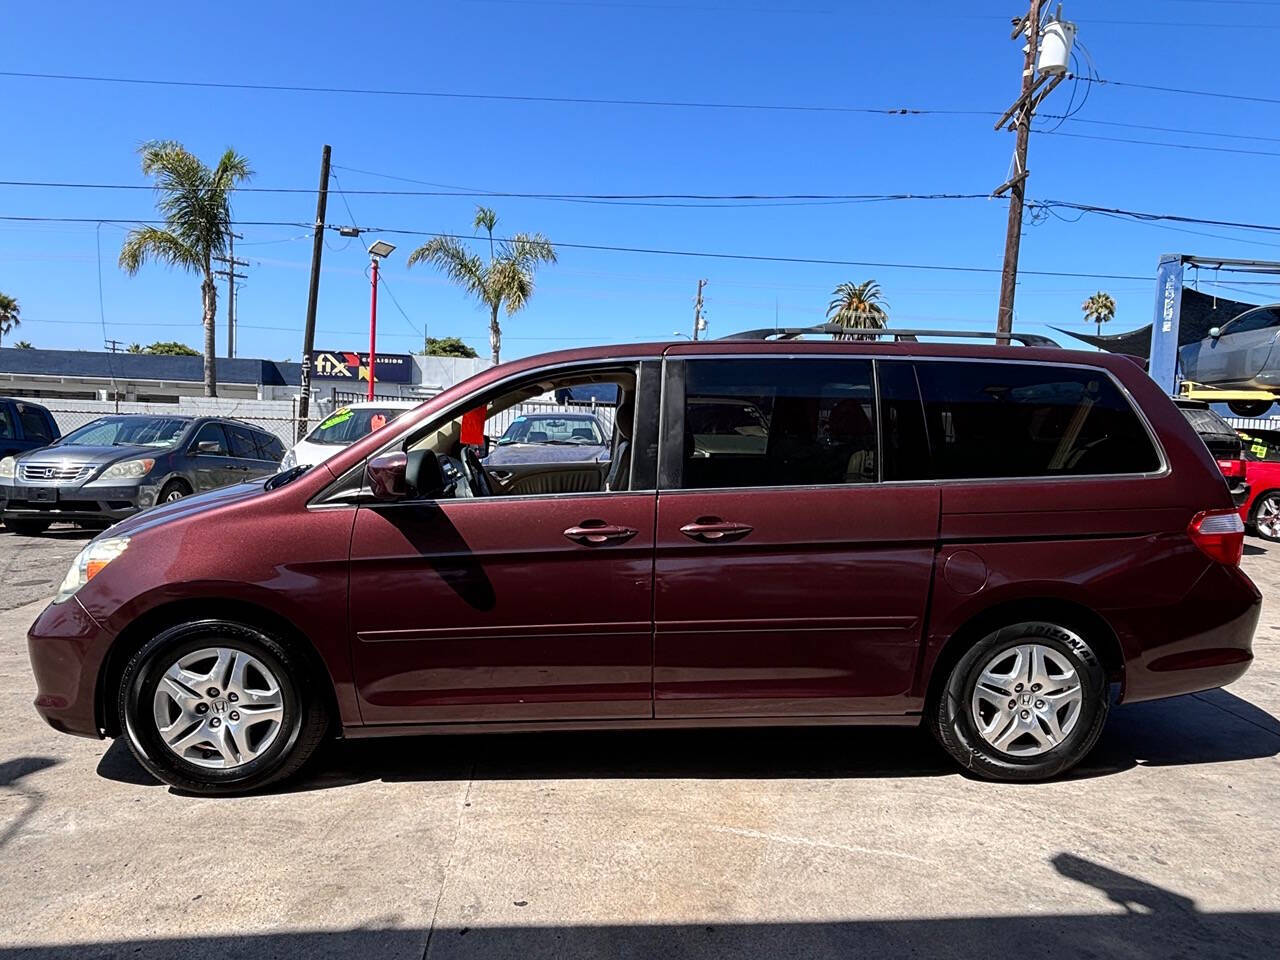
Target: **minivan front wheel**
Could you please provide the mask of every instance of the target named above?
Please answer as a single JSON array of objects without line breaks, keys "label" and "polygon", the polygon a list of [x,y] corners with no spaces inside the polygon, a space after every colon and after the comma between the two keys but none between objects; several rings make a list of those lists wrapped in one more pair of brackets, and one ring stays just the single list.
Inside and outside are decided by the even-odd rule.
[{"label": "minivan front wheel", "polygon": [[139,762],[157,778],[183,791],[205,794],[243,793],[288,778],[308,760],[326,731],[327,719],[324,703],[308,682],[308,672],[301,658],[271,635],[246,625],[205,619],[174,626],[150,640],[130,660],[123,672],[118,701],[120,727]]},{"label": "minivan front wheel", "polygon": [[993,631],[968,650],[951,671],[933,709],[932,726],[943,747],[966,768],[987,779],[1013,781],[1037,780],[1052,777],[1076,765],[1097,742],[1109,709],[1107,675],[1096,654],[1080,633],[1048,622],[1022,622]]}]

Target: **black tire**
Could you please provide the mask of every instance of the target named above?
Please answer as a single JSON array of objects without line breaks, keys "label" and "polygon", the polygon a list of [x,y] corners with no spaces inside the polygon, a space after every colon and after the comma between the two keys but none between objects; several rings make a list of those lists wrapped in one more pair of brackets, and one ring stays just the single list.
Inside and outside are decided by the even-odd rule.
[{"label": "black tire", "polygon": [[50,525],[50,521],[26,519],[5,519],[4,524],[13,534],[23,536],[37,536],[46,531]]},{"label": "black tire", "polygon": [[161,490],[156,501],[157,505],[176,500],[191,495],[192,491],[189,485],[185,482],[179,479],[169,480]]},{"label": "black tire", "polygon": [[[952,668],[928,721],[943,748],[965,768],[984,779],[1004,781],[1034,781],[1055,777],[1079,763],[1094,747],[1105,723],[1110,705],[1109,686],[1106,671],[1088,642],[1077,632],[1049,622],[1022,622],[997,629],[973,645]],[[1035,756],[1021,757],[1000,751],[981,737],[970,706],[979,673],[1000,653],[1031,641],[1061,653],[1075,670],[1081,682],[1082,701],[1078,718],[1059,744]]]},{"label": "black tire", "polygon": [[[326,703],[303,657],[265,632],[245,625],[215,619],[184,623],[161,632],[135,653],[123,671],[117,699],[120,730],[138,761],[154,776],[179,790],[203,795],[225,795],[251,792],[285,780],[302,768],[323,738],[328,726]],[[283,707],[280,729],[270,746],[254,759],[229,769],[214,769],[192,763],[169,748],[161,738],[153,713],[152,701],[163,672],[185,654],[213,646],[246,652],[266,666],[279,684]]]},{"label": "black tire", "polygon": [[1274,401],[1228,401],[1227,404],[1232,413],[1241,417],[1249,418],[1262,416],[1271,406]]},{"label": "black tire", "polygon": [[1280,509],[1280,490],[1271,489],[1261,493],[1255,498],[1249,513],[1249,525],[1250,531],[1259,537],[1270,542],[1280,542],[1280,528],[1264,519],[1266,526],[1271,527],[1273,532],[1267,532],[1259,522],[1263,506],[1269,502]]}]

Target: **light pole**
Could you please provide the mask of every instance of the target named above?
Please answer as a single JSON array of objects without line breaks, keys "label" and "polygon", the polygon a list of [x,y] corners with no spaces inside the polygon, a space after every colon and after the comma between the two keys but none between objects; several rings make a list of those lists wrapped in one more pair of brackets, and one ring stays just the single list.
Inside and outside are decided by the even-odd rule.
[{"label": "light pole", "polygon": [[371,302],[369,355],[368,368],[369,372],[368,383],[368,400],[373,402],[375,394],[376,336],[376,322],[379,260],[388,256],[394,251],[395,245],[379,240],[369,246],[368,250],[371,260]]}]

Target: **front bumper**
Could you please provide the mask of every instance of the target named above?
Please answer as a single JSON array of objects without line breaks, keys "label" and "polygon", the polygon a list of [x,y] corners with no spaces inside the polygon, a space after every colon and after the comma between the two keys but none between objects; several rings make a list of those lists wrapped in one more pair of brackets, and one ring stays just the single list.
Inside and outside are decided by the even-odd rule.
[{"label": "front bumper", "polygon": [[6,484],[0,487],[0,512],[5,519],[68,520],[103,520],[113,522],[123,519],[155,504],[158,493],[157,487],[150,483],[117,485],[89,483],[78,486]]},{"label": "front bumper", "polygon": [[102,737],[96,710],[97,679],[110,641],[104,630],[88,613],[75,596],[64,603],[47,605],[28,631],[28,650],[37,689],[34,705],[38,713],[55,729],[61,732],[93,738]]}]

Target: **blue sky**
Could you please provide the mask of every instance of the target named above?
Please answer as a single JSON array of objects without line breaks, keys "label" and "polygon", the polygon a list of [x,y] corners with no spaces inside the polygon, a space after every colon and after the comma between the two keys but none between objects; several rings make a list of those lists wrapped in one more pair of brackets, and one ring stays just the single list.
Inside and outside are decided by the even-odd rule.
[{"label": "blue sky", "polygon": [[[312,2],[157,8],[89,3],[9,5],[5,71],[569,97],[1000,110],[1015,96],[1021,57],[1007,24],[1020,2],[888,4],[839,0],[634,0],[439,0],[405,7]],[[321,144],[332,143],[337,186],[350,190],[409,187],[356,169],[480,190],[569,193],[986,193],[1006,178],[1014,139],[983,116],[886,117],[858,114],[552,104],[139,86],[0,77],[8,143],[0,179],[141,184],[136,145],[149,138],[175,138],[210,161],[229,144],[252,159],[257,187],[315,188]],[[745,262],[562,249],[559,265],[543,270],[530,308],[505,324],[505,358],[578,343],[659,338],[690,329],[696,280],[704,276],[711,336],[755,326],[818,322],[837,282],[878,279],[898,325],[994,326],[999,274]],[[792,257],[1000,267],[1007,203],[990,200],[688,209],[499,199],[500,230],[540,230],[554,241]],[[198,280],[154,265],[129,278],[115,266],[125,227],[0,221],[0,288],[22,302],[20,337],[40,347],[101,349],[98,244],[106,335],[127,342],[173,339],[200,345]],[[1080,0],[1065,5],[1103,78],[1274,97],[1274,46],[1280,38],[1280,4],[1254,0]],[[1277,222],[1276,157],[1046,136],[1032,138],[1030,196],[1214,218]],[[1048,322],[1082,329],[1080,301],[1100,287],[1116,296],[1118,331],[1150,320],[1156,263],[1162,251],[1280,259],[1280,237],[1209,227],[1176,229],[1089,216],[1026,226],[1022,262],[1025,270],[1133,274],[1149,281],[1025,277],[1017,297],[1017,328],[1040,332]],[[1061,131],[1279,153],[1279,131],[1280,107],[1095,86],[1078,118],[1214,131],[1239,138],[1195,136],[1072,122]],[[252,262],[239,301],[239,355],[298,359],[311,244],[302,228],[246,226],[236,252]],[[419,345],[423,328],[433,336],[460,336],[485,353],[486,317],[429,268],[406,269],[403,258],[421,239],[387,234],[399,247],[384,274],[407,319],[385,295],[380,299],[379,350],[398,353]],[[367,344],[368,288],[361,242],[329,236],[324,257],[316,346],[358,350]],[[474,199],[348,195],[333,193],[328,221],[469,234]],[[154,214],[150,192],[0,187],[0,215],[142,219]],[[310,222],[315,194],[239,194],[236,219]],[[1064,83],[1045,110],[1065,110],[1071,91]],[[218,342],[223,352],[225,303],[220,300]]]}]

